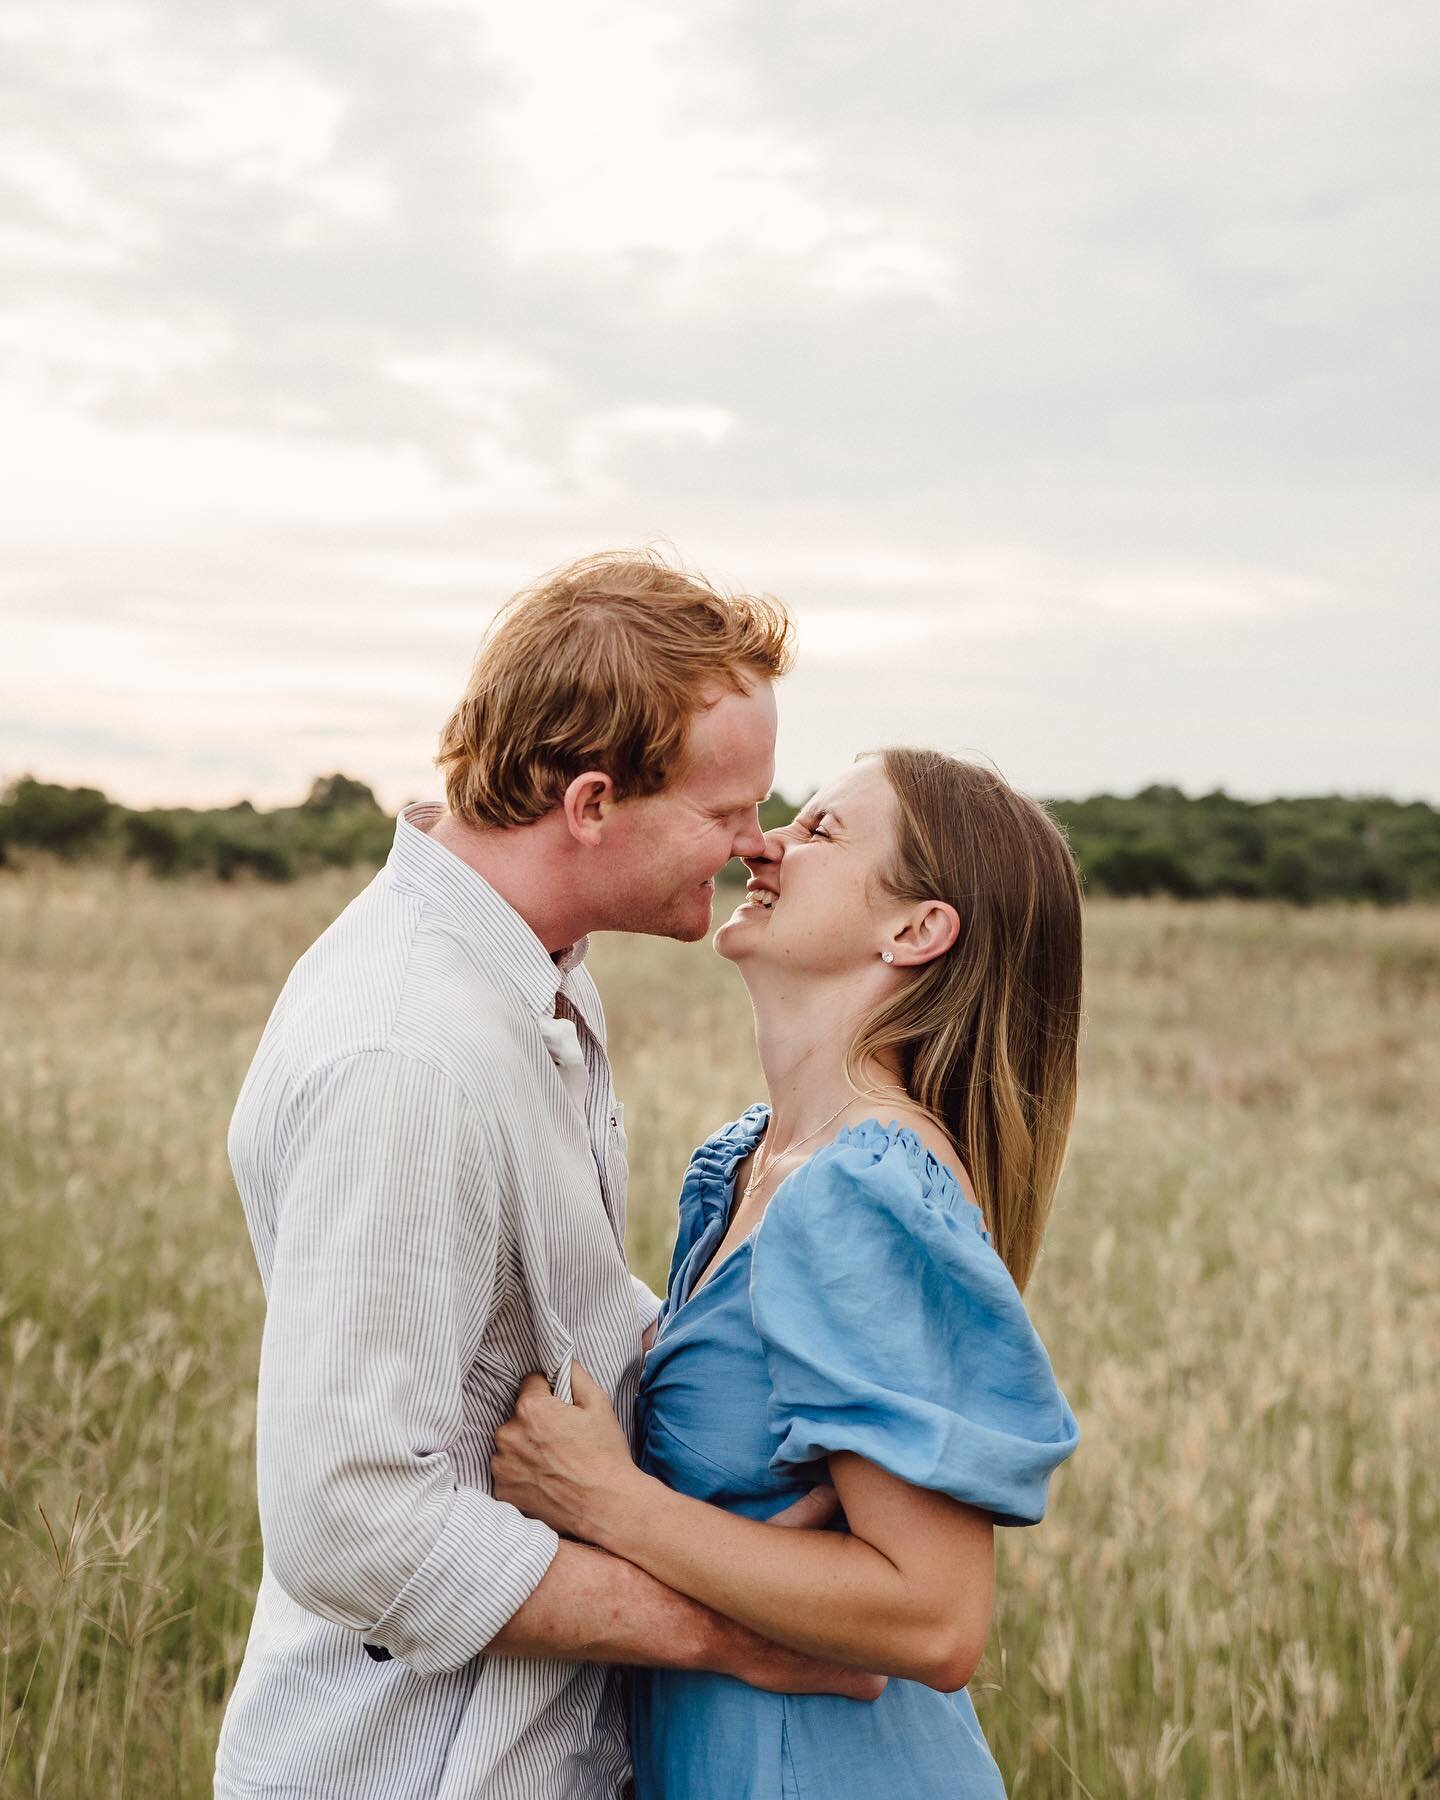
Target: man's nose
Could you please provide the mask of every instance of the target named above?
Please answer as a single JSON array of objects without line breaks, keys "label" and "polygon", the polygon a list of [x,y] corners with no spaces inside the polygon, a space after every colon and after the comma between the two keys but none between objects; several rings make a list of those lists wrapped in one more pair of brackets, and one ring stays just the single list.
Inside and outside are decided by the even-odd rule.
[{"label": "man's nose", "polygon": [[779,862],[783,854],[784,843],[779,830],[766,833],[759,828],[758,821],[754,833],[746,835],[744,848],[737,843],[736,854],[742,858],[753,874],[758,874],[762,868]]}]

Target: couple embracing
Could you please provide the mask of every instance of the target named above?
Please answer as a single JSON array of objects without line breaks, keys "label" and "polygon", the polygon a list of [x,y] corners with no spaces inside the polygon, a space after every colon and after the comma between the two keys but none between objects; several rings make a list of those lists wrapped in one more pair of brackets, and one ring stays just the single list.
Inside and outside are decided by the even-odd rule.
[{"label": "couple embracing", "polygon": [[[988,770],[924,749],[865,754],[827,781],[790,826],[761,831],[792,627],[777,602],[725,594],[654,556],[586,558],[516,597],[496,620],[440,744],[447,803],[405,809],[385,868],[300,959],[277,1001],[234,1112],[229,1149],[267,1299],[256,1426],[264,1570],[248,1646],[220,1737],[215,1793],[228,1800],[617,1800],[854,1800],[1004,1795],[967,1691],[991,1623],[995,1526],[1038,1522],[1052,1471],[1076,1447],[1076,1426],[1020,1298],[1040,1247],[1074,1109],[1081,978],[1081,894],[1066,843],[1044,811]],[[713,938],[748,986],[768,1096],[700,1145],[685,1173],[666,1299],[629,1274],[624,1258],[625,1138],[585,943],[597,929],[704,939],[719,871],[735,856],[751,871],[745,900]]]}]

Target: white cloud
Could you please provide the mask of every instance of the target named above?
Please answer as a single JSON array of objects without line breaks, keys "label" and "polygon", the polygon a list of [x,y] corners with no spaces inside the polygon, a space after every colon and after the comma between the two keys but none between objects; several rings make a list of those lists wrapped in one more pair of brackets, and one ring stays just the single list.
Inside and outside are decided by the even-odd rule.
[{"label": "white cloud", "polygon": [[499,345],[474,348],[459,346],[447,350],[405,351],[382,358],[380,371],[390,379],[418,390],[454,413],[497,426],[511,425],[518,419],[523,401],[551,385],[554,375],[534,359]]},{"label": "white cloud", "polygon": [[175,53],[163,47],[162,37],[122,60],[118,78],[142,141],[165,164],[217,176],[229,183],[272,188],[285,194],[292,207],[287,236],[297,246],[313,241],[320,224],[377,225],[389,217],[393,196],[381,169],[348,156],[341,138],[348,102],[340,87],[302,64],[267,47],[260,32],[253,31],[259,42],[240,43],[223,63],[205,52]]},{"label": "white cloud", "polygon": [[1255,618],[1314,607],[1332,597],[1327,585],[1303,577],[1263,570],[1116,570],[1080,580],[1076,597],[1107,611],[1157,621],[1219,622]]},{"label": "white cloud", "polygon": [[146,216],[102,185],[74,152],[37,139],[34,134],[13,130],[0,137],[0,201],[12,215],[0,240],[0,256],[16,255],[23,263],[102,268],[126,264],[155,243],[158,233]]},{"label": "white cloud", "polygon": [[613,440],[633,439],[689,440],[708,445],[718,444],[729,435],[735,424],[734,416],[727,408],[710,405],[670,405],[637,403],[617,407],[581,420],[575,428],[580,441],[602,445]]},{"label": "white cloud", "polygon": [[[508,594],[536,573],[521,566],[514,559],[475,551],[434,552],[422,548],[398,549],[344,553],[324,559],[326,573],[386,589],[402,589],[410,592],[451,590],[469,595]],[[454,612],[448,608],[439,616],[453,624]],[[416,617],[413,604],[406,609],[406,620]]]},{"label": "white cloud", "polygon": [[35,270],[62,272],[101,269],[113,266],[125,260],[125,253],[116,245],[54,229],[25,227],[0,223],[0,265],[13,272]]},{"label": "white cloud", "polygon": [[853,243],[838,242],[821,261],[820,283],[839,295],[861,297],[908,293],[947,303],[956,297],[956,275],[952,258],[935,246],[913,237],[889,235],[878,225],[871,231],[859,231]]},{"label": "white cloud", "polygon": [[14,543],[141,542],[174,533],[201,534],[221,518],[278,526],[295,523],[359,526],[376,521],[438,520],[477,502],[473,489],[443,479],[415,446],[372,447],[331,438],[286,438],[239,430],[188,430],[160,424],[114,425],[53,404],[34,406],[15,388],[0,398],[6,428],[0,439],[0,475],[7,501],[0,523],[0,540]]},{"label": "white cloud", "polygon": [[[1049,628],[1088,615],[1112,615],[1160,627],[1188,627],[1282,615],[1323,604],[1334,597],[1328,584],[1292,571],[1248,567],[1098,564],[1087,557],[1045,555],[1025,545],[970,544],[946,550],[925,550],[848,539],[841,530],[823,547],[773,545],[763,557],[771,582],[794,600],[807,627],[818,619],[832,655],[867,652],[872,622],[893,617],[911,629],[924,619],[927,630],[947,629],[968,641],[980,637],[1019,640],[1028,632]],[[873,612],[866,609],[875,594],[891,595],[900,605]],[[836,593],[856,596],[847,606],[833,609],[825,601]]]},{"label": "white cloud", "polygon": [[[20,6],[6,33],[17,54],[28,54],[75,111],[81,128],[68,139],[36,127],[0,138],[0,198],[8,185],[24,209],[41,214],[53,238],[22,219],[17,247],[32,261],[119,263],[161,239],[154,175],[188,173],[217,182],[211,204],[231,188],[262,187],[284,195],[289,214],[288,231],[297,244],[326,220],[345,226],[378,224],[388,216],[392,195],[383,171],[373,159],[358,158],[342,142],[349,101],[341,86],[294,56],[275,49],[262,13],[249,13],[215,22],[195,15],[182,32],[162,11],[102,3],[80,13]],[[148,210],[123,198],[116,160],[147,194]]]},{"label": "white cloud", "polygon": [[861,661],[876,665],[922,652],[948,634],[945,617],[913,608],[887,607],[828,608],[810,605],[795,609],[805,660],[825,663]]},{"label": "white cloud", "polygon": [[500,233],[510,253],[523,261],[549,256],[601,258],[656,251],[704,278],[703,259],[744,254],[809,265],[816,284],[836,294],[858,296],[901,290],[944,300],[951,291],[948,254],[857,200],[837,183],[816,146],[780,123],[757,116],[733,70],[706,49],[703,18],[655,0],[581,0],[565,7],[477,7],[478,39],[485,64],[499,72],[502,93],[484,121],[485,143],[506,174]]},{"label": "white cloud", "polygon": [[572,424],[568,432],[569,463],[582,490],[592,497],[619,497],[625,490],[621,471],[627,452],[652,445],[676,454],[688,448],[711,449],[729,438],[736,420],[728,409],[711,405],[672,405],[631,403],[581,417]]},{"label": "white cloud", "polygon": [[71,8],[61,19],[50,0],[9,0],[0,13],[0,42],[17,50],[29,48],[52,49],[60,36],[72,57],[109,56],[128,48],[148,32],[151,14],[126,0],[87,0],[84,7]]},{"label": "white cloud", "polygon": [[191,59],[146,57],[136,59],[127,74],[133,100],[151,114],[150,137],[167,160],[222,169],[231,179],[282,184],[323,169],[333,156],[345,102],[335,87],[306,70],[273,55],[261,55],[224,72],[208,67],[204,83],[197,83],[198,70]]},{"label": "white cloud", "polygon": [[813,158],[772,128],[749,134],[720,122],[689,63],[690,35],[682,12],[654,0],[563,7],[485,7],[478,14],[482,54],[499,72],[503,88],[485,128],[515,177],[504,226],[510,247],[521,258],[550,253],[585,256],[651,248],[692,256],[731,239],[747,239],[766,249],[812,249],[825,235],[825,213],[805,191]]},{"label": "white cloud", "polygon": [[[21,393],[29,397],[30,408],[89,408],[103,403],[122,391],[131,396],[169,378],[192,375],[214,364],[226,348],[227,337],[217,325],[189,325],[158,315],[121,315],[112,310],[72,301],[52,300],[0,310],[0,392],[8,383],[13,399]],[[17,427],[12,414],[8,425],[0,425],[0,441]]]}]

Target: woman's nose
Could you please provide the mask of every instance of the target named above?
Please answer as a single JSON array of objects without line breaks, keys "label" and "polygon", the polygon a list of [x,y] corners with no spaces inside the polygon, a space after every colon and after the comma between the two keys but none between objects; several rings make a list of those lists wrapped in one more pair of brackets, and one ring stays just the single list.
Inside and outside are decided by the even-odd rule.
[{"label": "woman's nose", "polygon": [[778,864],[782,860],[784,852],[784,841],[781,829],[761,833],[761,850],[753,855],[747,855],[742,858],[753,874],[758,874],[761,869]]}]

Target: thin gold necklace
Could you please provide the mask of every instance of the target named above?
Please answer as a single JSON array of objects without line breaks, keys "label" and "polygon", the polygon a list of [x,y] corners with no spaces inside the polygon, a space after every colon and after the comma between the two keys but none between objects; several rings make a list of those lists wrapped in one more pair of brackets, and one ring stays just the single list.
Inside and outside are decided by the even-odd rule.
[{"label": "thin gold necklace", "polygon": [[908,1090],[902,1084],[881,1084],[875,1089],[852,1093],[837,1109],[809,1133],[788,1145],[785,1150],[766,1155],[762,1149],[756,1151],[756,1165],[742,1195],[741,1206],[745,1205],[760,1182],[779,1158],[791,1153],[817,1136],[857,1099],[885,1091],[894,1091],[908,1094]]}]

